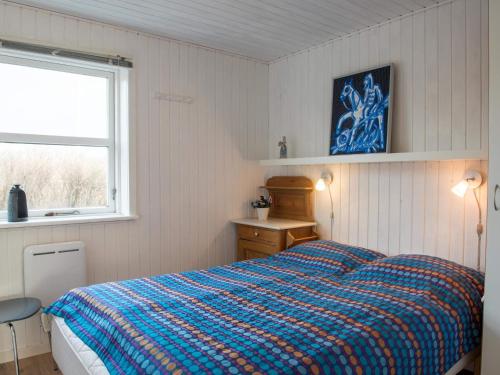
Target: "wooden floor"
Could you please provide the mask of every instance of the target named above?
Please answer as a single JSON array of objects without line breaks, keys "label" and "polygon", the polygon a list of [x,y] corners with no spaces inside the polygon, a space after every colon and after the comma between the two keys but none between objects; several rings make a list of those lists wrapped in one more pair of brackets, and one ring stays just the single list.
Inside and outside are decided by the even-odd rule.
[{"label": "wooden floor", "polygon": [[[20,360],[21,374],[28,375],[60,375],[62,374],[59,370],[54,370],[54,363],[51,354],[45,354]],[[11,363],[0,364],[0,375],[15,375],[15,369],[14,362],[9,362]]]}]

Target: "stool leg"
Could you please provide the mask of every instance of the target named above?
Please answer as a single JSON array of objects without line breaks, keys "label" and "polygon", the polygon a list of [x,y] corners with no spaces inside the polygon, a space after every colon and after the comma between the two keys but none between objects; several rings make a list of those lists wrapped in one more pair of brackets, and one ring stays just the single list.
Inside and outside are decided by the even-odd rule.
[{"label": "stool leg", "polygon": [[8,325],[11,331],[12,341],[14,357],[15,367],[16,371],[16,375],[18,375],[20,374],[18,357],[16,335],[14,327],[12,323],[8,323]]}]

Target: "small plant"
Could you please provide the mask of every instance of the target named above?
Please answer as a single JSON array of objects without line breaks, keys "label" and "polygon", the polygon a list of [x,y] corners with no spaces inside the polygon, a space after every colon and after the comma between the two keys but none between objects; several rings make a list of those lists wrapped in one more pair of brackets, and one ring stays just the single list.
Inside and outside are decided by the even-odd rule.
[{"label": "small plant", "polygon": [[251,202],[251,206],[254,208],[269,208],[271,205],[272,201],[271,197],[267,198],[263,197],[265,196],[260,196],[260,199],[255,201],[253,201]]}]

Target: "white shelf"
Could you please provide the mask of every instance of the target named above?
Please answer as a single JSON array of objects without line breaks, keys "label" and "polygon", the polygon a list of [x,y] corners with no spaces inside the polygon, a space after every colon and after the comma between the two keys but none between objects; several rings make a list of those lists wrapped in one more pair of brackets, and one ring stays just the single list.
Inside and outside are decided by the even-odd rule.
[{"label": "white shelf", "polygon": [[396,153],[361,154],[314,157],[298,158],[278,159],[260,160],[260,165],[265,166],[282,166],[305,165],[343,164],[364,163],[377,163],[400,162],[429,161],[475,160],[488,160],[487,152],[481,151],[437,151],[435,152],[418,152]]}]

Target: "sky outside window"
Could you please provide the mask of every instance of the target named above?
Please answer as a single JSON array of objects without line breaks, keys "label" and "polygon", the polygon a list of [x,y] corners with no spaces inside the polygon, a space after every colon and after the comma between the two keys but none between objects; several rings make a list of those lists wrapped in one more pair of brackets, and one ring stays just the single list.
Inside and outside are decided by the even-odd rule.
[{"label": "sky outside window", "polygon": [[109,110],[108,93],[108,79],[104,78],[24,66],[0,63],[0,132],[100,138],[108,138],[108,114]]}]

